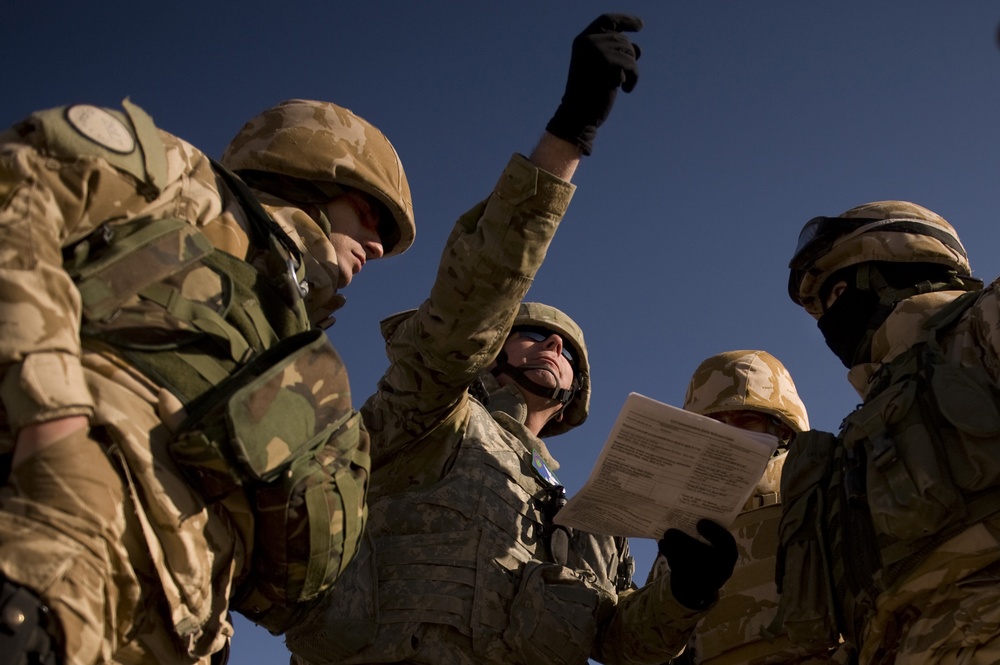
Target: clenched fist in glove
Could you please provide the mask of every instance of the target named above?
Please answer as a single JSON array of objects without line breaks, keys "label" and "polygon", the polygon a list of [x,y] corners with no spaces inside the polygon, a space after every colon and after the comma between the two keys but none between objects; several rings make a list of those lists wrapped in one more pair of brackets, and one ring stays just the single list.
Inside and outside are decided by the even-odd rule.
[{"label": "clenched fist in glove", "polygon": [[738,557],[738,553],[735,539],[724,527],[708,519],[700,519],[696,526],[698,533],[709,542],[703,542],[678,529],[668,529],[658,544],[659,552],[667,559],[671,572],[670,582],[673,595],[684,606],[694,610],[703,610],[717,600],[719,590],[732,574]]},{"label": "clenched fist in glove", "polygon": [[626,14],[603,14],[574,39],[566,88],[559,107],[545,129],[551,134],[578,146],[584,155],[591,155],[597,128],[608,118],[619,87],[626,93],[633,91],[638,78],[637,62],[641,49],[622,33],[638,31],[643,26],[640,18]]}]

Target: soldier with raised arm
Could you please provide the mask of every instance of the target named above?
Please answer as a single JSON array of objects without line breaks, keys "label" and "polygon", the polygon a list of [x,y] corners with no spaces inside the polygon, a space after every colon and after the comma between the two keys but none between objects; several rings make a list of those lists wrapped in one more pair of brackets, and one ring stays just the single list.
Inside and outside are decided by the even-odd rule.
[{"label": "soldier with raised arm", "polygon": [[573,188],[569,180],[582,154],[589,154],[596,127],[607,115],[619,86],[628,92],[636,82],[638,49],[624,34],[642,26],[637,17],[604,14],[575,39],[566,94],[538,147],[529,158],[514,157],[491,196],[460,219],[448,240],[429,298],[417,309],[396,314],[382,323],[390,365],[362,411],[373,440],[373,470],[368,529],[361,551],[330,593],[286,635],[295,663],[546,664],[584,664],[590,658],[607,663],[660,663],[677,653],[731,571],[737,554],[733,537],[715,523],[701,524],[705,542],[677,531],[667,552],[676,573],[639,590],[632,582],[634,565],[626,540],[554,526],[553,519],[566,497],[546,440],[584,423],[590,407],[590,365],[583,333],[572,317],[550,305],[523,301],[567,207]]}]

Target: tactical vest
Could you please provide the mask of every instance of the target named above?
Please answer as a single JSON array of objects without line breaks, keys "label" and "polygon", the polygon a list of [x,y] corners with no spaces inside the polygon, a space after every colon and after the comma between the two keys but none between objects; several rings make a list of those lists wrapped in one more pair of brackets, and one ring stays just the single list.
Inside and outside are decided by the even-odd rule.
[{"label": "tactical vest", "polygon": [[832,640],[838,629],[852,645],[874,612],[877,596],[893,589],[939,545],[961,531],[1000,510],[1000,393],[980,364],[965,367],[944,357],[940,340],[981,294],[973,291],[958,297],[925,322],[923,339],[877,371],[864,404],[846,418],[837,437],[816,433],[806,441],[794,440],[781,485],[787,508],[783,515],[778,577],[784,576],[783,594],[787,596],[786,625],[793,615],[801,622],[801,639]]},{"label": "tactical vest", "polygon": [[[781,511],[777,482],[773,487],[758,485],[743,510],[737,517],[730,529],[736,537],[738,546],[742,554],[733,574],[723,587],[719,601],[699,623],[685,653],[693,657],[693,662],[717,665],[746,662],[749,654],[757,656],[782,646],[767,642],[761,634],[761,629],[768,626],[777,610],[778,596],[773,582],[774,558],[777,542],[777,527]],[[784,455],[771,459],[768,466],[784,464]]]},{"label": "tactical vest", "polygon": [[[173,458],[207,502],[221,501],[242,491],[255,512],[251,570],[239,584],[232,606],[275,633],[284,630],[295,606],[329,588],[353,554],[364,523],[369,460],[367,434],[352,407],[345,365],[322,332],[311,328],[302,300],[302,260],[294,243],[266,213],[244,183],[214,162],[218,176],[247,213],[251,246],[246,262],[213,247],[195,226],[181,219],[148,216],[107,222],[85,238],[64,249],[64,266],[83,298],[81,337],[86,348],[114,353],[181,400],[188,414],[170,448]],[[74,133],[59,125],[63,116],[54,112],[42,118],[51,142]],[[142,111],[126,106],[133,116]]]},{"label": "tactical vest", "polygon": [[[612,609],[618,592],[630,586],[631,556],[622,561],[623,541],[552,526],[554,487],[532,468],[532,453],[509,431],[496,423],[510,417],[502,413],[489,414],[475,402],[461,446],[447,475],[430,487],[372,499],[365,547],[318,609],[288,633],[285,640],[293,652],[313,662],[397,662],[411,659],[421,626],[447,627],[469,645],[476,661],[498,663],[576,664],[587,661],[596,634],[598,616]],[[630,573],[616,580],[622,570]]]},{"label": "tactical vest", "polygon": [[791,642],[784,630],[775,630],[773,623],[779,611],[779,597],[774,580],[775,563],[778,544],[778,527],[782,511],[779,479],[787,452],[770,459],[767,472],[730,528],[736,538],[741,554],[733,573],[721,590],[719,601],[698,624],[684,652],[672,661],[673,665],[699,664],[704,665],[737,665],[748,663],[759,665],[800,662],[812,652]]}]

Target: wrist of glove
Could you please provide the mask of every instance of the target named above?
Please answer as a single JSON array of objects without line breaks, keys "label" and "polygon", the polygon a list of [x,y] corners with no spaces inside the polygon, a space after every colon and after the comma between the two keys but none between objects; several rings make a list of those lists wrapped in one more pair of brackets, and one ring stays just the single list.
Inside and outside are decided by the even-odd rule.
[{"label": "wrist of glove", "polygon": [[546,128],[550,134],[578,146],[585,156],[591,154],[597,129],[609,116],[619,88],[628,93],[635,87],[638,77],[637,61],[641,52],[638,46],[630,41],[623,33],[641,30],[642,22],[638,17],[624,14],[603,14],[574,39],[566,88],[560,104]]},{"label": "wrist of glove", "polygon": [[679,603],[692,610],[704,610],[718,599],[718,591],[732,574],[738,557],[738,552],[735,539],[724,527],[710,520],[701,519],[696,526],[698,532],[708,543],[704,542],[678,529],[668,529],[658,544],[659,552],[665,557],[671,570],[670,577],[671,591]]}]

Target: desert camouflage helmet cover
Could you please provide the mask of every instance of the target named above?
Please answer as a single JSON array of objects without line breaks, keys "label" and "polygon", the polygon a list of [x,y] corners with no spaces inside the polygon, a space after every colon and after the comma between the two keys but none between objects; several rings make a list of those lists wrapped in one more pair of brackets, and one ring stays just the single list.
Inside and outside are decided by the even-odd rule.
[{"label": "desert camouflage helmet cover", "polygon": [[803,228],[791,263],[788,287],[790,298],[818,319],[824,311],[817,295],[825,281],[836,271],[852,265],[874,261],[942,264],[953,268],[961,275],[971,275],[967,254],[954,229],[944,218],[921,206],[910,202],[889,200],[867,203],[849,210],[836,217],[818,217],[810,220]]},{"label": "desert camouflage helmet cover", "polygon": [[401,162],[393,146],[377,128],[352,112],[329,102],[293,99],[280,103],[248,121],[229,144],[221,160],[226,167],[234,171],[246,170],[261,171],[308,181],[332,197],[341,192],[337,186],[345,186],[363,191],[377,198],[391,212],[400,236],[391,249],[386,248],[385,256],[401,254],[413,243],[415,228],[410,190]]},{"label": "desert camouflage helmet cover", "polygon": [[582,331],[573,319],[555,307],[535,302],[524,302],[520,305],[513,326],[539,326],[557,333],[562,337],[563,343],[571,347],[578,362],[576,369],[576,381],[578,388],[573,398],[569,403],[560,421],[550,420],[541,431],[539,436],[548,437],[563,433],[583,423],[588,416],[591,391],[590,371],[586,345]]},{"label": "desert camouflage helmet cover", "polygon": [[727,411],[751,410],[765,413],[775,417],[794,431],[804,431],[809,429],[807,411],[798,394],[790,374],[780,361],[765,351],[751,350],[735,350],[715,355],[702,362],[695,371],[687,389],[683,409],[704,415]]}]

